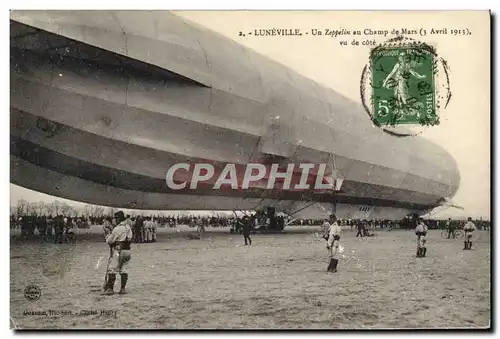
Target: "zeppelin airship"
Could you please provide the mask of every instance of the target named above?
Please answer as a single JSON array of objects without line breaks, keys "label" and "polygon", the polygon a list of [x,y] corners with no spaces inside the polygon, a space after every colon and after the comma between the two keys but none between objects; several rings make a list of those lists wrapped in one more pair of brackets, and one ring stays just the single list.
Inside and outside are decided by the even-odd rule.
[{"label": "zeppelin airship", "polygon": [[[12,11],[10,19],[10,96],[11,183],[50,195],[83,202],[121,208],[157,210],[255,210],[268,206],[297,217],[321,217],[333,211],[341,218],[368,218],[399,219],[411,213],[423,214],[455,195],[459,185],[460,175],[455,160],[442,148],[420,137],[397,138],[374,126],[360,104],[230,39],[169,12],[159,11]],[[250,164],[256,160],[263,161],[327,163],[332,165],[331,177],[335,183],[331,192],[297,191],[254,187],[248,190],[173,190],[165,183],[167,169],[178,163]]]}]

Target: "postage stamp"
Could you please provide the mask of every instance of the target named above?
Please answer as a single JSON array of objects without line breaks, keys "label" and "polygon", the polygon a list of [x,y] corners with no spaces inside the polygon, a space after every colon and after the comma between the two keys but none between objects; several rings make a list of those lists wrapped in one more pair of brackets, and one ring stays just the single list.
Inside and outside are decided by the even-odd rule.
[{"label": "postage stamp", "polygon": [[371,50],[368,63],[363,70],[361,82],[361,95],[362,103],[374,125],[389,133],[399,136],[408,136],[420,134],[425,127],[439,125],[441,117],[451,98],[448,68],[446,61],[438,55],[433,47],[425,43],[404,37],[395,37]]},{"label": "postage stamp", "polygon": [[379,125],[386,124],[392,125],[399,124],[435,124],[438,120],[435,108],[435,86],[433,70],[433,56],[428,50],[421,50],[410,47],[396,47],[394,48],[385,48],[377,51],[371,55],[371,64],[373,91],[373,105],[374,119]]}]

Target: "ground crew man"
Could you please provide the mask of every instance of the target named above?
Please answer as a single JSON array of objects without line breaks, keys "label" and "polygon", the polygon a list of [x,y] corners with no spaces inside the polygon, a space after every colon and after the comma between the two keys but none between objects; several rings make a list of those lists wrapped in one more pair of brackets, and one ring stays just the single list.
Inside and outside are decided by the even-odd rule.
[{"label": "ground crew man", "polygon": [[454,240],[456,238],[455,231],[455,225],[452,221],[450,217],[446,222],[446,227],[448,231],[448,238],[449,240],[452,235]]},{"label": "ground crew man", "polygon": [[197,222],[197,230],[199,234],[200,239],[203,239],[203,237],[205,233],[205,227],[200,217],[199,219],[198,217]]},{"label": "ground crew man", "polygon": [[151,243],[153,239],[153,232],[155,221],[156,223],[155,218],[150,218],[150,220],[148,220],[146,234],[146,242]]},{"label": "ground crew man", "polygon": [[51,238],[53,235],[54,221],[51,215],[50,215],[47,220],[47,234],[46,232],[47,239]]},{"label": "ground crew man", "polygon": [[329,237],[330,229],[330,224],[327,219],[326,218],[322,226],[321,230],[322,238],[328,241]]},{"label": "ground crew man", "polygon": [[366,234],[366,231],[364,222],[362,219],[360,222],[359,220],[357,227],[358,231],[357,232],[356,237],[361,236],[362,239]]},{"label": "ground crew man", "polygon": [[[146,236],[147,230],[146,232],[147,227],[146,226],[146,222],[143,222],[141,225],[141,243],[145,243],[146,241]],[[152,219],[150,218],[152,217],[148,217],[148,220]]]},{"label": "ground crew man", "polygon": [[465,236],[464,237],[464,250],[470,250],[472,246],[472,240],[471,242],[473,232],[477,229],[475,225],[472,221],[472,217],[469,217],[467,222],[464,226],[463,228]]},{"label": "ground crew man", "polygon": [[134,231],[133,233],[134,237],[134,241],[135,243],[139,243],[143,242],[142,235],[142,228],[144,224],[144,220],[142,217],[138,217],[135,222],[134,227]]},{"label": "ground crew man", "polygon": [[326,271],[334,273],[337,272],[337,267],[339,259],[340,253],[339,249],[340,243],[340,237],[341,229],[339,225],[337,224],[337,220],[336,215],[332,214],[329,219],[330,228],[328,241],[327,244],[327,248],[329,252],[330,256],[330,262]]},{"label": "ground crew man", "polygon": [[144,243],[149,243],[151,239],[150,233],[151,235],[151,230],[152,226],[151,225],[153,222],[151,217],[147,217],[146,221],[145,221],[143,226],[144,230]]},{"label": "ground crew man", "polygon": [[55,232],[54,243],[57,243],[62,244],[64,227],[64,222],[62,214],[55,217]]},{"label": "ground crew man", "polygon": [[415,232],[417,236],[417,250],[416,257],[425,257],[426,255],[426,236],[428,229],[428,228],[425,224],[422,218],[419,218],[419,223],[416,228]]},{"label": "ground crew man", "polygon": [[[243,234],[245,243],[245,245],[251,245],[252,243],[250,236],[251,223],[252,221],[249,217],[245,215],[243,218],[242,223]],[[247,242],[248,239],[248,244]]]},{"label": "ground crew man", "polygon": [[126,292],[125,288],[128,280],[128,274],[126,270],[126,266],[131,258],[130,246],[133,236],[130,223],[126,221],[123,211],[115,212],[115,218],[118,225],[117,225],[106,239],[107,244],[112,248],[112,254],[108,268],[107,277],[107,281],[103,295],[110,295],[114,294],[114,284],[116,280],[116,274],[119,273],[121,280],[121,287],[119,293],[124,295]]},{"label": "ground crew man", "polygon": [[155,218],[152,223],[151,236],[151,240],[152,242],[156,242],[156,230],[158,226],[159,228],[159,220]]}]

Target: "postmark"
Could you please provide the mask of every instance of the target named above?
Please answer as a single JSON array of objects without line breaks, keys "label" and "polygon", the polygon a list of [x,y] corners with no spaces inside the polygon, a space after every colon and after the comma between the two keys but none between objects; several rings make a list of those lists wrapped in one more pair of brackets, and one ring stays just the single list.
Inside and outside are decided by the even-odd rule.
[{"label": "postmark", "polygon": [[396,37],[374,48],[369,55],[369,63],[363,68],[360,90],[362,103],[374,125],[395,136],[408,136],[420,134],[424,128],[435,126],[440,124],[444,112],[451,98],[449,71],[446,61],[438,55],[435,48],[425,43],[410,38]]}]

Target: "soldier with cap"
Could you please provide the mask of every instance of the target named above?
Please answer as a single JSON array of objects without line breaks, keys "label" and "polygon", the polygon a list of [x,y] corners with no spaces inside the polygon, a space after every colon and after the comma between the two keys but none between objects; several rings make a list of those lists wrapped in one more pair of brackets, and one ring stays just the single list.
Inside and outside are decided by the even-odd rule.
[{"label": "soldier with cap", "polygon": [[114,214],[117,225],[106,238],[106,242],[112,249],[111,261],[107,273],[107,281],[103,295],[110,295],[114,294],[114,284],[116,280],[116,274],[120,274],[121,283],[120,294],[125,294],[126,292],[125,288],[128,280],[128,274],[126,270],[126,267],[131,258],[130,245],[131,245],[132,237],[131,223],[127,221],[123,212],[120,211]]},{"label": "soldier with cap", "polygon": [[321,227],[321,237],[326,241],[328,241],[330,229],[330,224],[328,219],[325,219]]},{"label": "soldier with cap", "polygon": [[337,224],[337,220],[336,215],[332,214],[329,219],[329,223],[330,227],[328,240],[327,243],[327,248],[329,252],[330,258],[330,262],[328,266],[327,271],[333,273],[337,272],[337,267],[340,255],[340,237],[341,229],[339,225]]},{"label": "soldier with cap", "polygon": [[455,225],[452,221],[450,217],[447,222],[446,220],[446,228],[448,231],[448,235],[447,239],[450,239],[450,235],[451,237],[452,235],[454,240],[456,238],[455,229]]},{"label": "soldier with cap", "polygon": [[253,220],[251,219],[246,215],[245,215],[242,220],[242,232],[244,237],[245,245],[251,245],[252,243],[252,241],[250,237],[251,229],[251,223],[253,223]]},{"label": "soldier with cap", "polygon": [[463,230],[465,234],[464,245],[464,250],[471,250],[472,248],[472,235],[476,228],[475,224],[472,222],[472,218],[468,216],[468,220],[466,224],[464,225]]},{"label": "soldier with cap", "polygon": [[152,217],[151,216],[145,224],[144,223],[145,233],[145,241],[146,243],[150,243],[153,242],[153,230],[155,226],[156,220],[156,218]]},{"label": "soldier with cap", "polygon": [[416,257],[425,257],[427,248],[426,246],[427,242],[426,241],[426,237],[428,229],[427,225],[424,222],[423,218],[419,218],[419,223],[416,228],[415,231],[416,236],[417,234],[417,250]]},{"label": "soldier with cap", "polygon": [[151,228],[151,240],[153,243],[156,242],[156,230],[160,225],[160,220],[158,218],[154,218]]}]

